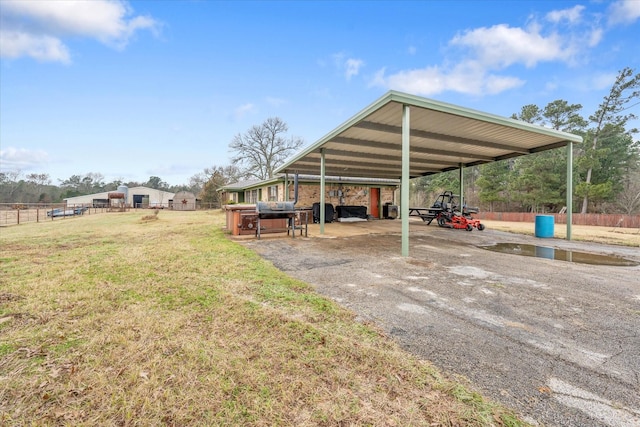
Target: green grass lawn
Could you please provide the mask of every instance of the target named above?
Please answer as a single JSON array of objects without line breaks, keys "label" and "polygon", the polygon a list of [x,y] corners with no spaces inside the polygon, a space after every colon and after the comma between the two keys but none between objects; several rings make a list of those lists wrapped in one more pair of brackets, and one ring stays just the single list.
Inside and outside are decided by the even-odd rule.
[{"label": "green grass lawn", "polygon": [[149,212],[111,213],[0,228],[0,424],[5,425],[223,426],[456,426],[526,425],[509,412],[437,372],[432,366],[407,354],[373,326],[356,322],[352,313],[316,293],[308,285],[287,276],[249,250],[227,239],[223,231],[224,219],[222,212],[160,212],[156,218],[144,218]]}]

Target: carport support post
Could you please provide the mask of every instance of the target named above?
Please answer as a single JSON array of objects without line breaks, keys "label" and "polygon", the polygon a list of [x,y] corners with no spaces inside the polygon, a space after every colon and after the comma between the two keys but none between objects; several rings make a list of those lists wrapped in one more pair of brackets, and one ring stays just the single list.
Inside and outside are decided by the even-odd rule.
[{"label": "carport support post", "polygon": [[410,162],[410,107],[407,105],[403,105],[402,126],[402,164],[401,187],[401,204],[400,202],[402,232],[401,241],[402,248],[401,253],[403,257],[409,257],[409,194]]},{"label": "carport support post", "polygon": [[459,204],[460,204],[459,208],[461,212],[462,212],[464,204],[464,182],[463,184],[464,176],[463,165],[461,162],[459,165]]},{"label": "carport support post", "polygon": [[289,187],[288,174],[289,173],[285,172],[284,179],[284,200],[282,200],[286,202],[289,201]]},{"label": "carport support post", "polygon": [[320,207],[319,211],[320,215],[320,234],[322,235],[324,234],[325,216],[325,149],[321,147],[320,151],[321,157],[320,185]]},{"label": "carport support post", "polygon": [[572,225],[572,212],[573,204],[572,200],[573,184],[573,144],[570,140],[567,145],[567,173],[566,192],[567,190],[566,198],[566,202],[567,206],[566,211],[566,239],[571,241]]}]

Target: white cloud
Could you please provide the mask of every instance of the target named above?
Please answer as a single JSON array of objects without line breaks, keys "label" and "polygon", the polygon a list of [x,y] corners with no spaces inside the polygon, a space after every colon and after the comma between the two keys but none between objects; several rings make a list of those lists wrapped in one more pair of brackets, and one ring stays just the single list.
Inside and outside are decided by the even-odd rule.
[{"label": "white cloud", "polygon": [[32,57],[41,60],[69,62],[70,58],[69,52],[63,41],[65,37],[74,36],[93,38],[109,46],[119,49],[124,48],[136,31],[146,29],[157,34],[160,24],[149,16],[133,16],[133,11],[127,2],[119,0],[103,0],[81,1],[66,0],[42,1],[2,0],[1,16],[0,47],[3,56],[14,58],[24,56]]},{"label": "white cloud", "polygon": [[45,35],[37,35],[24,32],[7,30],[0,30],[0,44],[1,56],[11,58],[17,58],[23,56],[28,56],[40,61],[50,61],[66,63],[70,63],[70,55],[66,46],[57,38]]},{"label": "white cloud", "polygon": [[364,61],[360,59],[350,58],[346,60],[345,65],[346,69],[345,74],[346,79],[349,80],[354,76],[358,76],[360,68],[364,65]]},{"label": "white cloud", "polygon": [[384,70],[378,71],[371,85],[385,86],[394,89],[429,96],[448,91],[452,91],[472,95],[495,94],[521,86],[525,83],[521,78],[495,73],[515,64],[523,64],[528,67],[532,67],[543,61],[568,60],[574,52],[568,47],[564,46],[563,40],[556,34],[545,36],[541,34],[539,26],[534,23],[525,29],[506,25],[499,25],[469,30],[455,36],[449,43],[450,48],[462,48],[463,56],[458,62],[446,67],[436,66],[429,66],[420,69],[406,70],[386,76]]},{"label": "white cloud", "polygon": [[491,95],[496,94],[524,85],[525,81],[520,79],[516,77],[508,76],[501,76],[492,74],[486,76],[481,87],[481,93]]},{"label": "white cloud", "polygon": [[440,71],[437,67],[429,67],[422,69],[405,70],[385,77],[385,69],[383,68],[376,73],[371,85],[385,86],[391,89],[422,95],[431,95],[445,91],[445,86],[443,80],[445,76]]},{"label": "white cloud", "polygon": [[586,9],[585,6],[577,5],[572,8],[551,11],[545,16],[546,20],[559,28],[564,24],[568,24],[568,29],[561,29],[567,44],[574,46],[574,50],[578,52],[580,46],[596,47],[602,39],[604,32],[600,25],[600,18],[596,15],[590,16],[590,19],[583,19],[583,13]]},{"label": "white cloud", "polygon": [[620,0],[610,4],[608,11],[609,15],[608,20],[609,25],[615,25],[619,24],[626,25],[632,24],[640,18],[640,1],[636,0]]},{"label": "white cloud", "polygon": [[597,20],[584,19],[585,9],[584,5],[550,12],[541,21],[533,17],[526,26],[518,27],[505,24],[469,29],[458,33],[448,42],[446,56],[440,65],[431,64],[421,68],[399,71],[389,74],[383,68],[376,73],[370,84],[429,96],[447,91],[451,91],[478,96],[498,93],[522,86],[526,82],[521,78],[509,74],[508,69],[515,66],[535,67],[542,63],[559,62],[574,66],[584,61],[589,49],[599,44],[603,37],[604,31],[598,24]]},{"label": "white cloud", "polygon": [[586,7],[581,5],[577,5],[572,8],[560,10],[556,10],[549,12],[546,16],[547,20],[554,23],[559,23],[565,21],[571,24],[578,23],[582,21],[582,13]]},{"label": "white cloud", "polygon": [[488,67],[504,68],[516,63],[521,63],[528,67],[533,67],[540,61],[567,60],[575,53],[570,47],[566,46],[562,37],[555,33],[545,36],[541,34],[539,26],[534,23],[525,29],[502,24],[489,27],[484,27],[467,31],[454,37],[451,41],[451,45],[471,49],[472,55]]},{"label": "white cloud", "polygon": [[363,60],[355,58],[346,58],[346,54],[344,52],[340,52],[332,55],[333,61],[336,68],[342,72],[344,70],[344,75],[347,80],[350,80],[353,76],[357,76],[359,74],[360,70],[365,64]]},{"label": "white cloud", "polygon": [[604,32],[602,28],[594,28],[588,35],[588,40],[587,45],[590,47],[594,47],[598,45],[602,39],[604,35]]},{"label": "white cloud", "polygon": [[0,170],[33,170],[47,163],[49,159],[48,153],[43,150],[33,150],[11,147],[9,147],[0,151]]},{"label": "white cloud", "polygon": [[469,61],[458,65],[450,70],[444,70],[437,66],[428,67],[421,69],[403,71],[387,76],[384,69],[378,71],[375,76],[372,85],[385,86],[392,89],[424,96],[432,96],[447,91],[453,91],[470,95],[494,94],[523,85],[524,81],[515,77],[503,76],[487,73],[485,69],[476,63]]}]

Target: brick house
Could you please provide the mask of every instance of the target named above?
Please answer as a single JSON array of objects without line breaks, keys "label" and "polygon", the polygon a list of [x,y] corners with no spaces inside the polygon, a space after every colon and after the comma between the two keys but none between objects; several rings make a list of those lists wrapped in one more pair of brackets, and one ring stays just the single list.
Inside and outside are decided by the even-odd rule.
[{"label": "brick house", "polygon": [[[336,206],[366,206],[368,215],[377,218],[381,218],[383,214],[383,205],[388,204],[396,205],[397,192],[400,180],[371,178],[327,177],[325,179],[325,202]],[[237,203],[254,204],[260,201],[294,201],[294,194],[293,175],[288,175],[288,182],[285,182],[285,174],[270,179],[261,181],[255,180],[240,182],[228,185],[217,190],[221,193],[223,204]],[[298,175],[298,201],[295,208],[311,208],[314,203],[320,202],[320,177],[313,175]]]}]

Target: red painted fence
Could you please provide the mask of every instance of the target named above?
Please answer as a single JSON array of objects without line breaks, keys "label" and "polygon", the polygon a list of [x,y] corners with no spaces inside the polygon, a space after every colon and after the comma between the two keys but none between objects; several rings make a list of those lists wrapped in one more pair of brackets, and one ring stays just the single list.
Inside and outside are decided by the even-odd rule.
[{"label": "red painted fence", "polygon": [[[603,214],[578,214],[574,213],[572,216],[572,225],[586,225],[612,227],[640,228],[640,215]],[[500,221],[523,222],[535,223],[535,217],[542,214],[531,213],[509,212],[481,212],[476,216],[480,219]],[[547,214],[553,215],[557,224],[566,224],[566,214]]]}]

